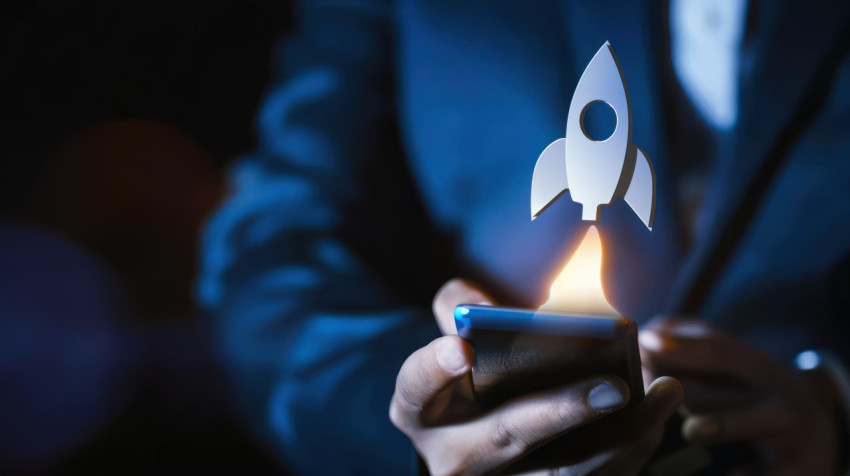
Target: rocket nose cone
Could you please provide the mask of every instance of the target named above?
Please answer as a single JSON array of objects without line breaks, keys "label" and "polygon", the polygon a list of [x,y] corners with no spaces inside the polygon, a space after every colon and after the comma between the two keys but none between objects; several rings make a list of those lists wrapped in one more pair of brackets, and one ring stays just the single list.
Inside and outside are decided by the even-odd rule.
[{"label": "rocket nose cone", "polygon": [[[624,166],[630,139],[630,107],[626,85],[620,68],[610,44],[606,42],[596,53],[581,76],[571,101],[567,123],[566,140],[567,138],[566,161],[567,175],[569,176],[571,196],[576,201],[591,209],[595,209],[600,205],[608,205],[613,201]],[[605,140],[595,140],[584,125],[584,116],[591,105],[602,101],[613,110],[616,116],[614,130]]]},{"label": "rocket nose cone", "polygon": [[[583,129],[586,112],[590,110],[592,106],[602,103],[613,109],[616,115],[616,132],[628,134],[630,130],[630,104],[627,87],[618,61],[608,41],[599,49],[588,64],[577,85],[570,106],[567,128],[569,133],[571,126]],[[601,142],[605,140],[594,140],[585,133],[585,137],[596,142]]]}]

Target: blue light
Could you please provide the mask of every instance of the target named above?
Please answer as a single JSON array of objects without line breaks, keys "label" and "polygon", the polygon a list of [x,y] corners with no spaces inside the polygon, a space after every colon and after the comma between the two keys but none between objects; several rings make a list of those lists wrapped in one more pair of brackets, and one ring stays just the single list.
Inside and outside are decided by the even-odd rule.
[{"label": "blue light", "polygon": [[795,359],[795,363],[797,367],[802,370],[811,370],[816,368],[820,366],[821,360],[820,356],[817,352],[810,350],[799,353]]}]

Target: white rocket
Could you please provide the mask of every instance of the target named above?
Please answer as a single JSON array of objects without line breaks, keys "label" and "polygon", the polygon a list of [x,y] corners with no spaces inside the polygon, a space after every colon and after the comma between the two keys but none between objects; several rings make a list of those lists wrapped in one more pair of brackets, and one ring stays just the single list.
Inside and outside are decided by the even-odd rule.
[{"label": "white rocket", "polygon": [[[615,55],[609,43],[605,42],[587,66],[579,81],[572,98],[567,119],[566,136],[553,142],[541,153],[534,168],[531,192],[531,215],[532,221],[568,189],[573,201],[582,204],[582,220],[598,221],[600,206],[610,204],[621,195],[645,225],[651,230],[654,217],[656,188],[653,166],[642,149],[631,144],[631,112],[627,87]],[[614,132],[607,139],[599,141],[591,139],[584,125],[584,117],[589,107],[600,101],[608,104],[615,112],[617,121]]]}]

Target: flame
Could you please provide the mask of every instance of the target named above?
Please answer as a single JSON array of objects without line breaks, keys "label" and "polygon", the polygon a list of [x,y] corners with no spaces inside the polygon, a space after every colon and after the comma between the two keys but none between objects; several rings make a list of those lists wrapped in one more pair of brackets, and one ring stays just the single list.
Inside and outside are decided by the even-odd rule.
[{"label": "flame", "polygon": [[602,259],[602,245],[598,231],[594,226],[590,226],[578,248],[551,285],[549,299],[538,310],[545,311],[585,315],[620,316],[619,312],[610,305],[604,294],[601,277]]}]

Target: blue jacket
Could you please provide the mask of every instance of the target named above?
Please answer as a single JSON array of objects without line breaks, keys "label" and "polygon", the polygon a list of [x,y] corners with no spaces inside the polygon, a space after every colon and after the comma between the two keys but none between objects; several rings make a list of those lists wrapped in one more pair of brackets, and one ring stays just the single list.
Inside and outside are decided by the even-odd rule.
[{"label": "blue jacket", "polygon": [[693,243],[684,242],[673,186],[675,160],[687,160],[669,130],[670,83],[661,76],[669,69],[666,14],[646,1],[604,0],[527,2],[353,1],[307,1],[296,5],[296,31],[278,50],[275,81],[258,118],[258,149],[233,167],[231,198],[211,221],[205,239],[199,299],[215,313],[222,359],[233,378],[246,420],[283,459],[303,473],[399,473],[409,468],[409,443],[388,422],[387,410],[397,370],[407,355],[439,334],[429,310],[432,294],[443,281],[456,275],[475,279],[508,304],[535,307],[546,299],[549,282],[570,253],[584,227],[577,204],[562,198],[533,223],[529,219],[529,192],[534,162],[546,144],[563,135],[571,94],[585,65],[604,41],[610,41],[619,58],[632,97],[633,143],[641,146],[654,161],[658,187],[656,219],[651,233],[621,200],[601,210],[600,230],[607,249],[604,277],[609,300],[627,317],[642,322],[658,313],[694,313],[784,360],[806,348],[829,348],[850,360],[846,337],[850,287],[850,71],[848,2],[761,2],[742,55],[739,123],[719,140]]}]

